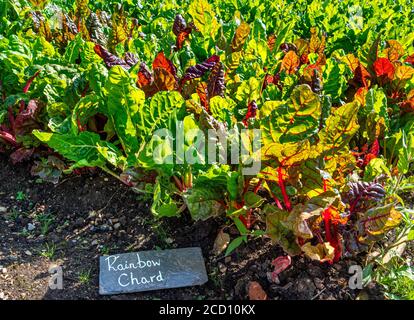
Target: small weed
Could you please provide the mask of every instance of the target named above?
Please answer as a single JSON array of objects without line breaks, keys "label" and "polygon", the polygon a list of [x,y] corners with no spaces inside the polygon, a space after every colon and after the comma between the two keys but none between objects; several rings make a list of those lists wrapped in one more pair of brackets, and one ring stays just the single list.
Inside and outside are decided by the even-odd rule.
[{"label": "small weed", "polygon": [[162,222],[160,221],[154,221],[151,227],[152,230],[156,235],[159,240],[162,244],[165,250],[171,248],[171,244],[168,241],[169,236],[167,231],[164,227]]},{"label": "small weed", "polygon": [[27,237],[31,234],[30,233],[26,228],[22,228],[24,229],[19,233],[19,236],[23,237]]},{"label": "small weed", "polygon": [[42,213],[37,216],[36,219],[40,224],[40,230],[42,235],[46,235],[49,231],[50,227],[54,221],[54,217],[50,214],[48,214]]},{"label": "small weed", "polygon": [[413,267],[406,263],[401,263],[402,258],[397,260],[401,261],[393,261],[391,266],[386,267],[382,266],[381,271],[377,273],[376,281],[384,287],[385,295],[387,298],[395,300],[414,300],[414,267]]},{"label": "small weed", "polygon": [[16,221],[20,215],[20,212],[14,208],[13,208],[9,214],[8,216],[11,220]]},{"label": "small weed", "polygon": [[104,255],[109,255],[110,249],[108,246],[104,245],[103,245],[100,250],[101,254]]},{"label": "small weed", "polygon": [[91,279],[91,269],[87,269],[89,270],[84,270],[79,273],[78,278],[79,282],[85,285],[90,283]]},{"label": "small weed", "polygon": [[54,258],[56,252],[56,248],[55,244],[51,244],[47,243],[46,244],[44,248],[40,253],[41,256],[47,258],[51,260]]},{"label": "small weed", "polygon": [[219,268],[214,268],[210,274],[209,273],[209,278],[213,283],[213,285],[217,288],[221,287],[220,273],[218,269]]},{"label": "small weed", "polygon": [[16,195],[16,200],[21,201],[25,200],[27,198],[26,194],[22,191],[18,191]]}]

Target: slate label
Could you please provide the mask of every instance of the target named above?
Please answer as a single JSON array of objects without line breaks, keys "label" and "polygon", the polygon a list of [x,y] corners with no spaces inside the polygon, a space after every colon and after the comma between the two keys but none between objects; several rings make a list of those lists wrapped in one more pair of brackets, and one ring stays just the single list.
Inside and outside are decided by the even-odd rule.
[{"label": "slate label", "polygon": [[167,250],[144,251],[133,253],[120,254],[100,257],[99,294],[104,295],[122,293],[137,292],[200,285],[206,283],[208,279],[200,247],[193,247],[191,248],[186,248]]}]

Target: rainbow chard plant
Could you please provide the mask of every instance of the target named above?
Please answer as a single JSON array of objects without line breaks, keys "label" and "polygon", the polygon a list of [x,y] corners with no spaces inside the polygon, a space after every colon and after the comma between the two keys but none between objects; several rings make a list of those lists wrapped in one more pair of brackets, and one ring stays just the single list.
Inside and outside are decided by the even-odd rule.
[{"label": "rainbow chard plant", "polygon": [[[172,217],[188,213],[195,221],[223,216],[240,231],[240,235],[229,244],[227,254],[249,238],[267,235],[290,255],[304,254],[312,259],[331,263],[366,250],[402,222],[403,199],[399,196],[414,186],[410,177],[414,155],[414,75],[413,20],[409,13],[410,1],[397,1],[404,10],[395,11],[395,1],[383,1],[382,5],[353,0],[349,1],[361,9],[362,25],[349,23],[347,0],[336,4],[315,0],[311,6],[303,6],[302,2],[183,0],[161,5],[159,1],[136,5],[126,1],[118,5],[87,0],[65,1],[9,1],[0,16],[0,150],[11,155],[14,162],[35,158],[33,173],[55,183],[61,174],[97,167],[141,193],[152,195],[151,212],[157,217]],[[257,172],[245,173],[246,161],[239,156],[235,162],[227,148],[211,163],[203,146],[222,143],[208,133],[237,142],[246,152],[246,158],[260,163]],[[260,132],[259,146],[254,148],[255,132]],[[389,14],[392,24],[383,21],[384,10]]]}]

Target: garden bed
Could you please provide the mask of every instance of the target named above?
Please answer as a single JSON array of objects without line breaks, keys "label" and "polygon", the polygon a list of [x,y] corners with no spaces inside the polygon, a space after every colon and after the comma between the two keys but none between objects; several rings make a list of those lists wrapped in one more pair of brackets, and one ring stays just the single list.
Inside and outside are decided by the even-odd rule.
[{"label": "garden bed", "polygon": [[[214,240],[224,221],[210,219],[204,222],[194,223],[186,216],[156,222],[148,209],[147,203],[138,199],[136,194],[116,180],[98,171],[81,175],[72,175],[64,177],[59,184],[39,183],[30,174],[30,165],[12,166],[4,156],[0,156],[0,206],[8,210],[0,213],[0,265],[8,270],[0,276],[0,291],[7,299],[106,299],[110,298],[135,299],[247,299],[246,287],[250,281],[258,281],[271,299],[354,299],[360,291],[348,289],[348,267],[356,261],[344,260],[331,267],[326,263],[313,262],[303,257],[294,257],[291,267],[280,274],[280,284],[269,283],[267,273],[272,271],[271,260],[283,254],[282,249],[272,245],[268,239],[258,239],[238,248],[232,255],[226,258],[212,254]],[[98,257],[103,254],[119,253],[131,251],[201,246],[210,280],[202,286],[115,296],[98,296]],[[64,274],[64,290],[48,290],[49,269],[52,264],[62,265]],[[53,220],[46,234],[41,236],[42,225],[37,220],[48,213]],[[29,223],[35,225],[35,230],[28,232],[23,232]],[[45,257],[54,249],[53,257]],[[370,296],[377,298],[375,289]]]},{"label": "garden bed", "polygon": [[[109,298],[164,299],[414,299],[414,267],[411,260],[414,235],[414,212],[410,195],[414,189],[414,23],[410,15],[411,1],[387,1],[377,4],[356,0],[333,3],[316,0],[301,2],[188,0],[144,2],[130,1],[105,2],[90,0],[5,0],[0,6],[0,299],[105,299]],[[164,250],[189,247],[201,247],[209,280],[201,286],[104,297],[98,293],[131,292],[119,280],[131,260],[123,260],[122,267],[108,271],[120,272],[117,284],[115,272],[106,277],[97,266],[101,256],[151,250]],[[157,266],[169,270],[161,288],[184,284],[189,271],[169,255],[167,262]],[[48,285],[53,265],[63,269],[63,289],[53,290]],[[358,272],[351,287],[350,269]],[[201,276],[196,277],[201,284],[206,279],[203,266]],[[184,261],[202,261],[191,256]],[[121,290],[107,287],[116,283]],[[170,264],[181,267],[172,272]]]}]

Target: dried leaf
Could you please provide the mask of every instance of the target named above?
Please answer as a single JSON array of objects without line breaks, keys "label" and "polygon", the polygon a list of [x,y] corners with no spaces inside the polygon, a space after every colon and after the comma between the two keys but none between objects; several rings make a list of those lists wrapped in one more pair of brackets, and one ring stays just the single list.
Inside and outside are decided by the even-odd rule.
[{"label": "dried leaf", "polygon": [[274,269],[272,273],[272,279],[274,283],[280,273],[287,269],[291,264],[291,258],[288,254],[287,256],[282,256],[278,257],[271,262],[272,266],[274,266]]},{"label": "dried leaf", "polygon": [[334,257],[335,249],[328,243],[330,242],[319,243],[314,246],[310,244],[312,243],[306,242],[301,248],[305,255],[310,258],[310,259],[315,260],[322,262],[328,261],[332,261]]},{"label": "dried leaf", "polygon": [[224,229],[220,230],[215,240],[213,248],[213,254],[218,255],[220,255],[227,247],[230,242],[230,238],[229,234],[224,232],[223,230]]},{"label": "dried leaf", "polygon": [[249,300],[265,300],[267,299],[267,295],[266,293],[258,282],[254,281],[250,281],[248,285],[248,292]]}]

